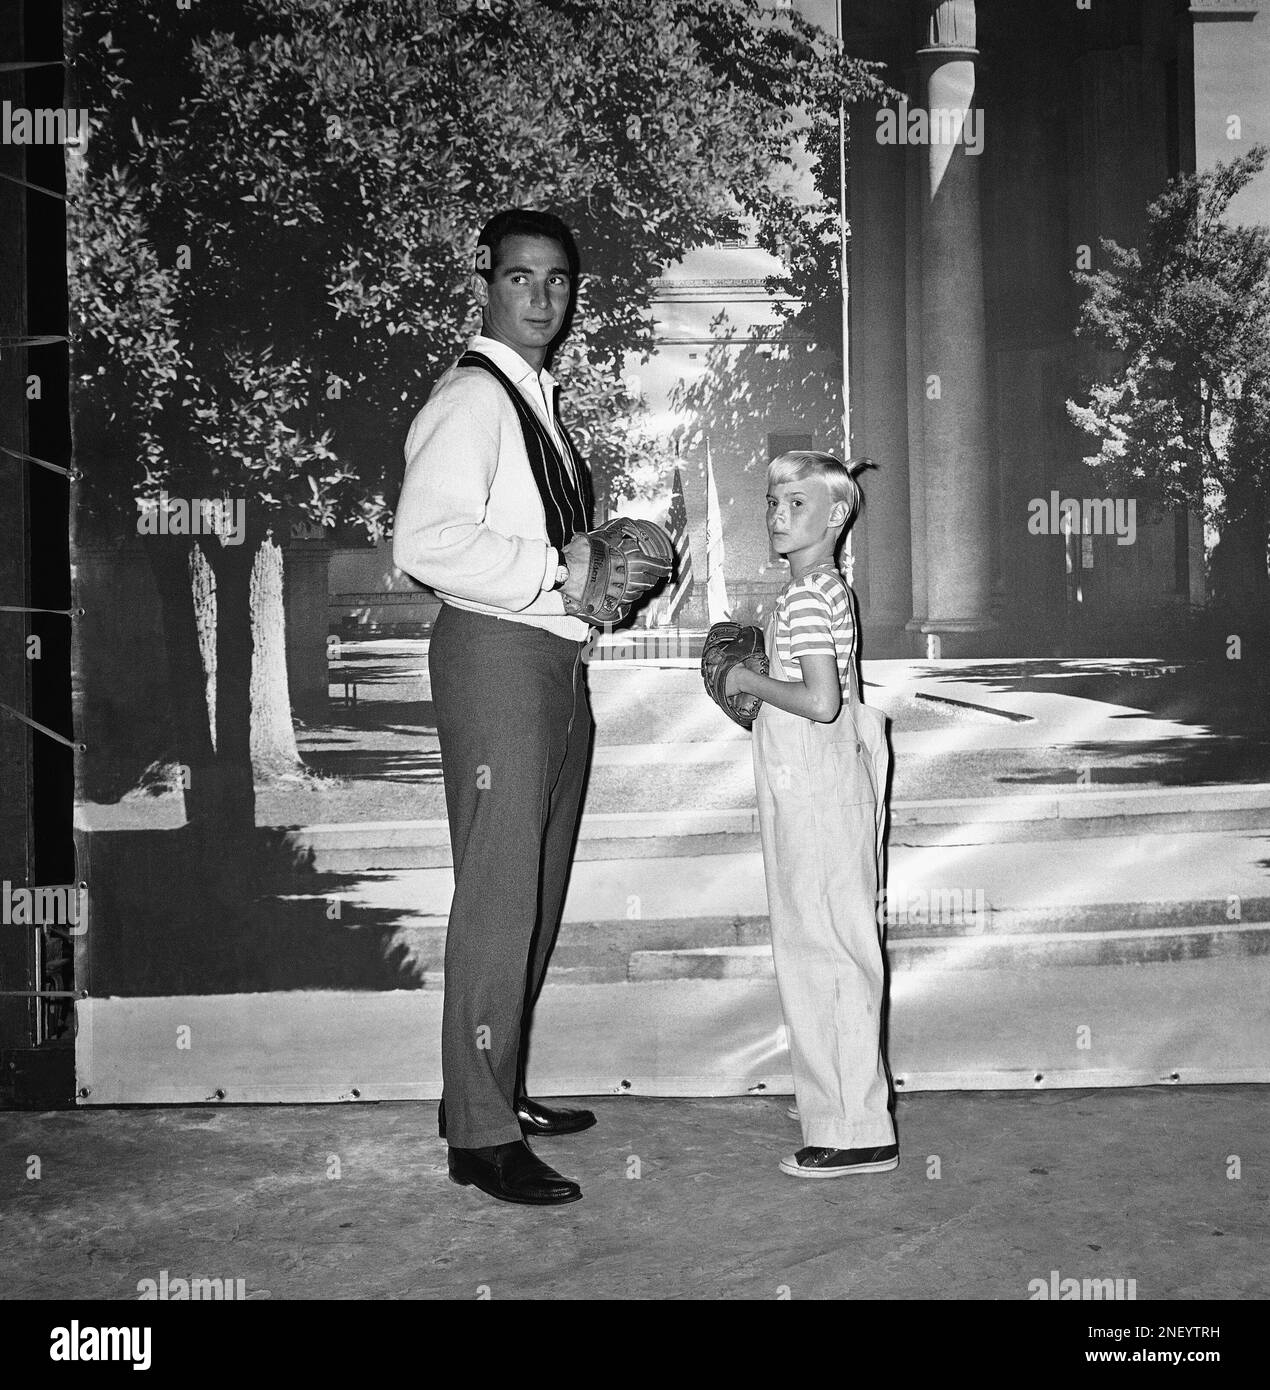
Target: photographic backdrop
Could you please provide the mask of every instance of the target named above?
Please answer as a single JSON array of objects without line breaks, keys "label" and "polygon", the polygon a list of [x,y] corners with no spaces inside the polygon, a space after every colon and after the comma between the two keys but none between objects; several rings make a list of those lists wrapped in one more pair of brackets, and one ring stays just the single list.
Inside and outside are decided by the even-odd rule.
[{"label": "photographic backdrop", "polygon": [[999,0],[797,0],[200,0],[75,0],[68,13],[71,93],[89,132],[68,147],[76,624],[77,841],[89,908],[74,942],[75,1001],[49,1005],[75,1033],[81,1103],[436,1098],[443,949],[452,873],[426,655],[437,599],[391,566],[391,527],[408,424],[476,326],[467,285],[477,230],[501,206],[547,207],[574,227],[584,267],[572,332],[552,361],[603,512],[653,516],[674,530],[682,558],[675,581],[586,653],[597,735],[564,923],[539,1011],[529,1081],[537,1093],[734,1094],[792,1089],[769,945],[748,738],[704,697],[697,665],[703,631],[721,617],[760,621],[788,580],[763,531],[764,468],[778,452],[809,447],[873,460],[845,561],[861,603],[865,698],[890,716],[894,756],[886,892],[877,909],[889,956],[888,1052],[897,1089],[1165,1084],[1270,1079],[1270,591],[1266,563],[1270,353],[1270,13],[1257,4],[1022,6]]}]

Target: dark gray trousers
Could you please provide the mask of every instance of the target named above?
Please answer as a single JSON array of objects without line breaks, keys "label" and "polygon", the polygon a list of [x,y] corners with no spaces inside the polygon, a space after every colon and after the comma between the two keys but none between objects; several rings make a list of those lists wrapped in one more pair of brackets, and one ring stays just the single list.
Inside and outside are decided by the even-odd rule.
[{"label": "dark gray trousers", "polygon": [[472,1149],[521,1139],[513,1104],[523,1084],[531,1017],[559,926],[588,772],[593,729],[581,644],[523,624],[443,605],[430,641],[429,670],[440,745],[455,877],[446,944],[441,1059],[449,1144]]}]

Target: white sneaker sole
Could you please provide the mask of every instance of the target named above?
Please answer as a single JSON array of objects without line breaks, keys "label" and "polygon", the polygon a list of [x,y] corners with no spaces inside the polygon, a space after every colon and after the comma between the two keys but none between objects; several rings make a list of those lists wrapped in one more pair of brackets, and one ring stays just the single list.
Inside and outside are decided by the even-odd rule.
[{"label": "white sneaker sole", "polygon": [[882,1161],[831,1168],[804,1168],[799,1165],[794,1154],[781,1159],[779,1164],[780,1170],[790,1176],[809,1179],[831,1179],[859,1173],[879,1172],[892,1170],[898,1166],[899,1160],[898,1156]]},{"label": "white sneaker sole", "polygon": [[790,1105],[787,1109],[787,1115],[791,1120],[798,1121],[800,1117],[799,1111],[797,1105]]}]

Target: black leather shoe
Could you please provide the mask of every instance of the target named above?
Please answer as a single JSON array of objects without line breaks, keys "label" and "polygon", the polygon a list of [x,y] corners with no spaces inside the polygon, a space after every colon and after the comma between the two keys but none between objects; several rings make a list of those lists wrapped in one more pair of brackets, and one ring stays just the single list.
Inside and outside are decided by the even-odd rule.
[{"label": "black leather shoe", "polygon": [[450,1147],[448,1158],[450,1180],[459,1185],[472,1185],[500,1200],[527,1205],[554,1205],[574,1202],[582,1197],[580,1185],[563,1177],[535,1156],[523,1140],[485,1148],[467,1149]]},{"label": "black leather shoe", "polygon": [[[596,1115],[588,1110],[550,1109],[524,1096],[518,1103],[516,1111],[522,1133],[527,1137],[549,1137],[579,1132],[596,1125]],[[438,1113],[438,1132],[440,1137],[446,1137],[445,1101],[441,1099]]]},{"label": "black leather shoe", "polygon": [[585,1130],[597,1124],[595,1113],[582,1109],[555,1109],[549,1108],[527,1097],[522,1097],[518,1103],[516,1111],[523,1132],[528,1136],[552,1136],[570,1134]]}]

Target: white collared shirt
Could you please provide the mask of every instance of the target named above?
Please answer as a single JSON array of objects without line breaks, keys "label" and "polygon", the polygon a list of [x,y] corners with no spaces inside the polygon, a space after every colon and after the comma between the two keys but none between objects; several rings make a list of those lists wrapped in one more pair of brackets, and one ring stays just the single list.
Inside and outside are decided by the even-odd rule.
[{"label": "white collared shirt", "polygon": [[[564,612],[562,593],[553,588],[560,554],[548,541],[544,504],[527,457],[520,419],[504,388],[484,369],[456,365],[445,373],[412,423],[405,446],[406,470],[394,522],[393,557],[395,565],[455,606],[539,627],[560,637],[581,642],[589,636],[589,624]],[[478,334],[467,346],[487,357],[512,381],[556,440],[560,439],[555,414],[557,384],[547,371],[536,371],[510,347]],[[573,458],[561,447],[571,472]]]}]

